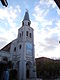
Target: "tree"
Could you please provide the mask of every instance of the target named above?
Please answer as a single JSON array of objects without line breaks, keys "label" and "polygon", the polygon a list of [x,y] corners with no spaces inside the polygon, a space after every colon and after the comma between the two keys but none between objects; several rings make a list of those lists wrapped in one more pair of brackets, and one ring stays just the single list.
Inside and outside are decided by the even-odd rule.
[{"label": "tree", "polygon": [[7,7],[8,5],[8,4],[7,0],[0,0],[3,6]]},{"label": "tree", "polygon": [[54,0],[57,5],[59,8],[60,10],[60,0]]}]

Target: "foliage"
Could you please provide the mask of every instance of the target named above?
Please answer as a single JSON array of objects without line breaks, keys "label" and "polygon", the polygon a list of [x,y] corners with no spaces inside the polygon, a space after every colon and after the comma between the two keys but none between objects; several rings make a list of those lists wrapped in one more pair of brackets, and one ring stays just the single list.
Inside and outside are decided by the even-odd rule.
[{"label": "foliage", "polygon": [[36,61],[36,65],[37,77],[39,77],[45,79],[53,79],[59,77],[60,77],[60,60],[55,60],[47,58],[41,57],[43,58],[37,58]]}]

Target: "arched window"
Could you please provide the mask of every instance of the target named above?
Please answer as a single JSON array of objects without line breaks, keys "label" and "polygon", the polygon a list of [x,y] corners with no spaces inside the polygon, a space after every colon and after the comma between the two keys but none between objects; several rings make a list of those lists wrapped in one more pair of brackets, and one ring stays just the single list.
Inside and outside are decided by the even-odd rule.
[{"label": "arched window", "polygon": [[16,46],[14,49],[14,52],[16,52]]},{"label": "arched window", "polygon": [[26,36],[28,36],[28,31],[26,31]]}]

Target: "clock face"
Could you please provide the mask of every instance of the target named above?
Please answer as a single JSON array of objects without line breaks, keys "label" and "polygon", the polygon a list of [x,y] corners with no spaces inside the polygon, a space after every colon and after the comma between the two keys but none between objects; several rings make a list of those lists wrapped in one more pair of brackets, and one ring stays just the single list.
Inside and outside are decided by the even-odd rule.
[{"label": "clock face", "polygon": [[32,54],[32,44],[29,42],[27,42],[26,45],[27,54]]}]

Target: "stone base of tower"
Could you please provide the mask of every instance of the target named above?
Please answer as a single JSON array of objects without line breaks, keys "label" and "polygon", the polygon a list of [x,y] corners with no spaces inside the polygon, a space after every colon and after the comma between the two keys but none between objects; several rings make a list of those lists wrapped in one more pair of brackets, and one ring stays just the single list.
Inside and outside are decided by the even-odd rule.
[{"label": "stone base of tower", "polygon": [[36,71],[33,66],[30,62],[22,61],[20,61],[19,64],[19,80],[36,80]]}]

